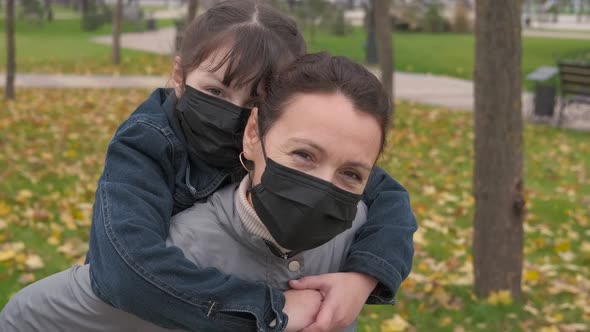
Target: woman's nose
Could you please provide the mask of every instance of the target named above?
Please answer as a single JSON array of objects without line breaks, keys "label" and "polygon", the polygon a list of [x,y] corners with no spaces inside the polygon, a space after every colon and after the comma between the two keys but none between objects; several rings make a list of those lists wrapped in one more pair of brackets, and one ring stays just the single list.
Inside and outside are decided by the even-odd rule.
[{"label": "woman's nose", "polygon": [[316,177],[328,182],[333,183],[334,183],[335,179],[335,174],[334,170],[328,167],[322,167],[324,168],[320,168],[316,169],[313,175]]}]

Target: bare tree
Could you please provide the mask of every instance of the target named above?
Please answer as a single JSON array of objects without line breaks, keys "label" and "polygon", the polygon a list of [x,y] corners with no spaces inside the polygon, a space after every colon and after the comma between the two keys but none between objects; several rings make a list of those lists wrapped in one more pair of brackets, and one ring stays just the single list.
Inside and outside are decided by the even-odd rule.
[{"label": "bare tree", "polygon": [[81,0],[79,3],[75,1],[72,2],[72,5],[76,8],[81,10],[82,15],[87,15],[90,7],[90,0]]},{"label": "bare tree", "polygon": [[6,29],[7,51],[6,74],[6,80],[5,95],[7,99],[15,99],[15,75],[16,71],[15,42],[15,29],[14,25],[15,9],[15,0],[6,0]]},{"label": "bare tree", "polygon": [[366,50],[366,59],[367,64],[373,65],[378,63],[378,54],[376,37],[375,16],[374,1],[365,2],[363,6],[365,11],[365,21],[364,23],[367,31]]},{"label": "bare tree", "polygon": [[187,24],[190,24],[196,16],[198,11],[199,3],[199,1],[197,0],[189,0],[188,5],[188,15]]},{"label": "bare tree", "polygon": [[393,99],[393,60],[392,37],[392,22],[390,14],[390,0],[374,0],[374,11],[375,27],[377,39],[378,52],[378,56],[382,79],[381,82],[391,98]]},{"label": "bare tree", "polygon": [[123,6],[123,0],[117,0],[116,5],[114,12],[113,27],[113,35],[112,58],[112,62],[117,65],[120,64],[121,52],[121,47],[120,43],[121,35],[121,26]]},{"label": "bare tree", "polygon": [[577,4],[577,14],[576,12],[577,23],[581,23],[582,21],[583,14],[585,11],[585,3],[588,1],[584,0],[579,0]]},{"label": "bare tree", "polygon": [[476,0],[475,94],[475,144],[474,193],[475,205],[473,251],[476,295],[485,297],[491,292],[502,290],[509,290],[514,298],[520,299],[523,256],[523,222],[525,211],[523,169],[523,125],[521,103],[521,1],[509,0]]},{"label": "bare tree", "polygon": [[54,17],[54,15],[52,7],[52,1],[50,0],[44,0],[45,12],[46,17],[49,22],[53,21]]}]

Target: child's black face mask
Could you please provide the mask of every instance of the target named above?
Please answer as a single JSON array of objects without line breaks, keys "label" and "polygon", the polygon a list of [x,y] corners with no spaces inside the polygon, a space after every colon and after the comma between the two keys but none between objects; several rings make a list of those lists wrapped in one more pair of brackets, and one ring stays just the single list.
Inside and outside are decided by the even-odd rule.
[{"label": "child's black face mask", "polygon": [[237,106],[231,103],[204,93],[190,86],[186,86],[184,93],[177,103],[176,112],[187,141],[189,152],[199,159],[215,167],[222,168],[232,168],[240,165],[238,156],[242,149],[242,142],[244,130],[251,110]]}]

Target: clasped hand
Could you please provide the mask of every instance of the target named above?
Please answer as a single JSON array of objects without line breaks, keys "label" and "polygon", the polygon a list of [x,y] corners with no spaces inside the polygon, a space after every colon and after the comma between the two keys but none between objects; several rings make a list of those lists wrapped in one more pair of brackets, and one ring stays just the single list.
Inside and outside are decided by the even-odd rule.
[{"label": "clasped hand", "polygon": [[314,276],[309,276],[296,280],[290,280],[289,285],[293,288],[284,292],[286,302],[283,310],[289,317],[286,332],[292,332],[298,331],[305,332],[316,332],[339,331],[353,323],[358,316],[366,300],[378,283],[374,278],[360,273],[350,272],[343,273],[333,273]]}]

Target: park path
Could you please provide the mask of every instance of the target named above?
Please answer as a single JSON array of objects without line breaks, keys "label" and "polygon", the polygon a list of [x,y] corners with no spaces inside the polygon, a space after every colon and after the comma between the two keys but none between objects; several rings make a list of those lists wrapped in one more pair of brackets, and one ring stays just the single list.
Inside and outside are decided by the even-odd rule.
[{"label": "park path", "polygon": [[556,31],[534,30],[523,30],[523,36],[528,37],[539,37],[548,38],[567,39],[590,40],[590,31]]},{"label": "park path", "polygon": [[[456,78],[412,73],[396,73],[394,77],[394,94],[397,99],[446,108],[458,111],[472,111],[474,99],[473,94],[473,82]],[[164,86],[169,82],[169,77],[163,76],[144,76],[140,75],[130,76],[86,75],[78,75],[62,74],[58,75],[44,74],[16,74],[16,87],[45,88],[142,88],[151,89]],[[577,130],[590,131],[590,119],[584,120],[578,119],[574,121],[565,121],[563,127]],[[523,110],[530,110],[532,99],[530,93],[524,93],[523,98]],[[0,82],[0,87],[5,85],[3,78]],[[0,72],[1,77],[5,75]]]},{"label": "park path", "polygon": [[[471,81],[463,80],[449,77],[410,73],[396,73],[394,77],[395,81],[395,98],[454,109],[467,111],[473,109],[473,85]],[[142,88],[151,89],[167,85],[169,78],[165,76],[123,75],[112,76],[108,75],[40,74],[23,74],[16,75],[15,83],[17,87],[53,88]],[[4,86],[5,81],[0,79],[0,86]],[[374,74],[378,74],[377,70],[373,70]]]},{"label": "park path", "polygon": [[[127,33],[123,33],[121,36],[121,44],[123,48],[127,48],[164,55],[171,55],[174,51],[174,45],[176,30],[173,26],[152,31]],[[93,42],[106,45],[112,45],[112,36],[107,35],[105,36],[100,36],[92,38]]]},{"label": "park path", "polygon": [[[473,109],[473,85],[471,81],[463,80],[449,77],[410,73],[395,73],[395,98],[467,111]],[[23,74],[17,74],[15,82],[17,87],[58,88],[144,88],[151,89],[164,86],[168,83],[169,77],[164,76],[124,75],[113,76],[109,75],[41,74]],[[4,86],[5,81],[0,79],[0,86]],[[377,70],[372,71],[378,74]]]}]

